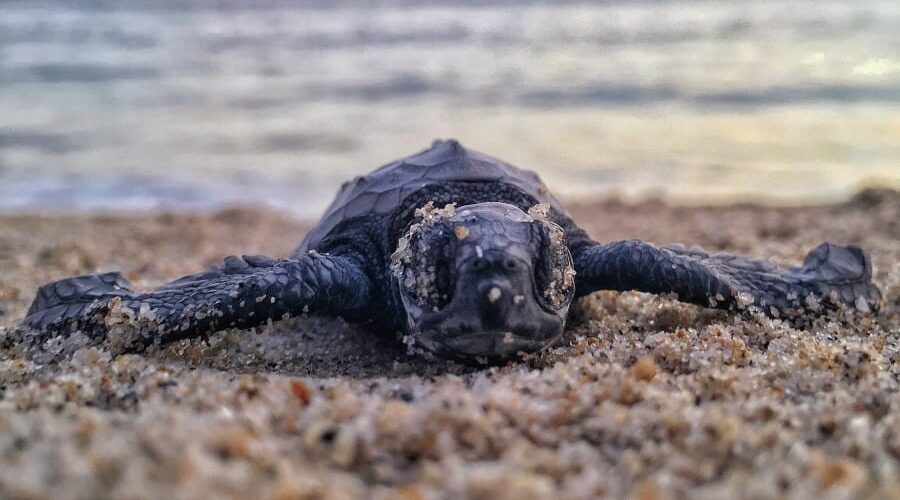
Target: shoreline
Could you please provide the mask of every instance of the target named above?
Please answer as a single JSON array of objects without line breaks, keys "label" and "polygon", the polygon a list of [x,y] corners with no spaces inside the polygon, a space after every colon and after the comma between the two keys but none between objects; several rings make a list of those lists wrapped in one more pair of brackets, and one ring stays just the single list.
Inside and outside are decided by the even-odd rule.
[{"label": "shoreline", "polygon": [[[60,178],[47,181],[28,179],[7,178],[0,186],[0,215],[120,215],[131,216],[150,215],[162,212],[208,214],[237,209],[260,210],[284,214],[301,221],[315,221],[325,210],[340,186],[337,182],[313,187],[298,185],[293,181],[278,182],[275,178],[258,182],[249,182],[245,179],[195,180],[163,180],[149,176],[98,177],[90,176],[86,178]],[[683,185],[666,190],[639,184],[630,188],[619,182],[581,185],[549,183],[568,205],[587,205],[598,201],[618,200],[626,204],[663,203],[672,206],[699,208],[744,205],[783,207],[811,207],[848,203],[864,193],[900,191],[900,179],[874,176],[846,188],[832,188],[812,194],[802,191],[783,191],[768,192],[758,186],[742,190],[732,186]]]},{"label": "shoreline", "polygon": [[[747,320],[645,294],[601,292],[581,300],[578,317],[558,347],[500,367],[469,367],[407,354],[399,341],[332,318],[297,318],[252,332],[232,330],[138,354],[113,357],[101,348],[83,349],[70,359],[54,362],[22,358],[13,348],[0,348],[0,497],[219,496],[290,498],[320,495],[326,497],[428,498],[438,494],[516,498],[612,496],[640,498],[754,496],[892,497],[900,494],[900,212],[900,192],[867,189],[845,203],[789,208],[755,204],[691,207],[655,200],[632,204],[612,199],[570,206],[573,217],[600,242],[637,237],[660,243],[676,242],[768,258],[793,266],[821,240],[860,245],[870,253],[886,304],[876,316],[832,314],[801,328],[770,320]],[[77,214],[64,216],[0,214],[0,339],[24,312],[37,286],[49,280],[96,270],[120,270],[142,290],[217,263],[228,254],[288,255],[311,225],[285,214],[257,208],[233,208],[210,213]]]}]

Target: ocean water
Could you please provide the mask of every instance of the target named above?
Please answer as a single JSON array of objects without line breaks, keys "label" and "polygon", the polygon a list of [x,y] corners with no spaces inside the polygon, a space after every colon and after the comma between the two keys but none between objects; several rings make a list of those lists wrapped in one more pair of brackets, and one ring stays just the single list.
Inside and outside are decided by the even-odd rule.
[{"label": "ocean water", "polygon": [[0,210],[68,210],[214,207],[234,203],[265,204],[306,216],[319,214],[343,180],[424,148],[436,138],[456,137],[468,146],[539,172],[554,191],[572,199],[614,193],[630,196],[662,195],[693,203],[751,199],[796,203],[840,199],[867,185],[900,186],[900,1],[666,1],[520,3],[511,1],[287,2],[261,1],[0,1]]}]

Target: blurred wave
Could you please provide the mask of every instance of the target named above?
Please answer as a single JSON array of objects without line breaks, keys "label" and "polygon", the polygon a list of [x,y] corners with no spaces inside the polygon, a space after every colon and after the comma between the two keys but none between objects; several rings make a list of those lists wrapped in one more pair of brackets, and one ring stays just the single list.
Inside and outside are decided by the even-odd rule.
[{"label": "blurred wave", "polygon": [[900,185],[900,7],[896,0],[806,2],[746,1],[533,2],[454,0],[373,2],[209,0],[71,1],[0,1],[0,209],[200,208],[232,203],[264,203],[312,216],[322,209],[342,180],[428,146],[435,137],[457,137],[470,146],[540,172],[553,189],[573,198],[611,191],[634,195],[653,193],[694,201],[719,201],[749,198],[815,202],[845,196],[864,184]]}]

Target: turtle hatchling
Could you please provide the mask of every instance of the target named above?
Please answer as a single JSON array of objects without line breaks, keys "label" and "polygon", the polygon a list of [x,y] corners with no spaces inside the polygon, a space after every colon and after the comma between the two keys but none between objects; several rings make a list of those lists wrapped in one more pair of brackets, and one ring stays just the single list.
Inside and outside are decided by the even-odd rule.
[{"label": "turtle hatchling", "polygon": [[24,321],[28,333],[21,342],[40,343],[60,335],[83,335],[99,343],[127,342],[126,351],[230,328],[247,328],[308,313],[332,315],[368,325],[374,331],[398,333],[436,355],[460,359],[504,359],[521,352],[536,352],[561,338],[573,299],[599,290],[638,291],[670,295],[690,304],[734,310],[753,310],[771,316],[805,315],[844,304],[864,311],[878,306],[881,295],[872,282],[870,261],[859,247],[823,243],[810,252],[800,266],[784,269],[767,261],[679,246],[660,246],[637,240],[600,243],[587,236],[535,174],[448,140],[434,142],[433,147],[345,183],[324,215],[289,258],[279,259],[261,256],[227,257],[223,264],[145,292],[134,291],[121,274],[113,272],[62,279],[40,287]]}]

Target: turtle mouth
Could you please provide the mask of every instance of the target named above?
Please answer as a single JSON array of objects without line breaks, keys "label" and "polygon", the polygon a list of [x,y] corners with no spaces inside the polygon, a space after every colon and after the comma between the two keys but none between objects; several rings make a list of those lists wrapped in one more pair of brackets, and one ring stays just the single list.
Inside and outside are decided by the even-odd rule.
[{"label": "turtle mouth", "polygon": [[521,335],[511,331],[486,331],[462,333],[454,333],[446,331],[440,331],[424,332],[417,337],[418,342],[426,349],[443,357],[469,362],[496,363],[512,358],[517,355],[537,352],[549,347],[558,342],[562,335],[562,330],[544,338],[536,338],[529,336]]},{"label": "turtle mouth", "polygon": [[503,286],[503,281],[490,281],[476,291],[474,286],[461,282],[453,300],[441,311],[428,311],[420,309],[409,325],[417,343],[429,351],[445,357],[468,360],[501,360],[510,358],[522,352],[533,353],[549,346],[561,337],[565,324],[566,309],[554,311],[547,310],[532,296],[522,289],[514,301],[510,297],[515,293]]}]

